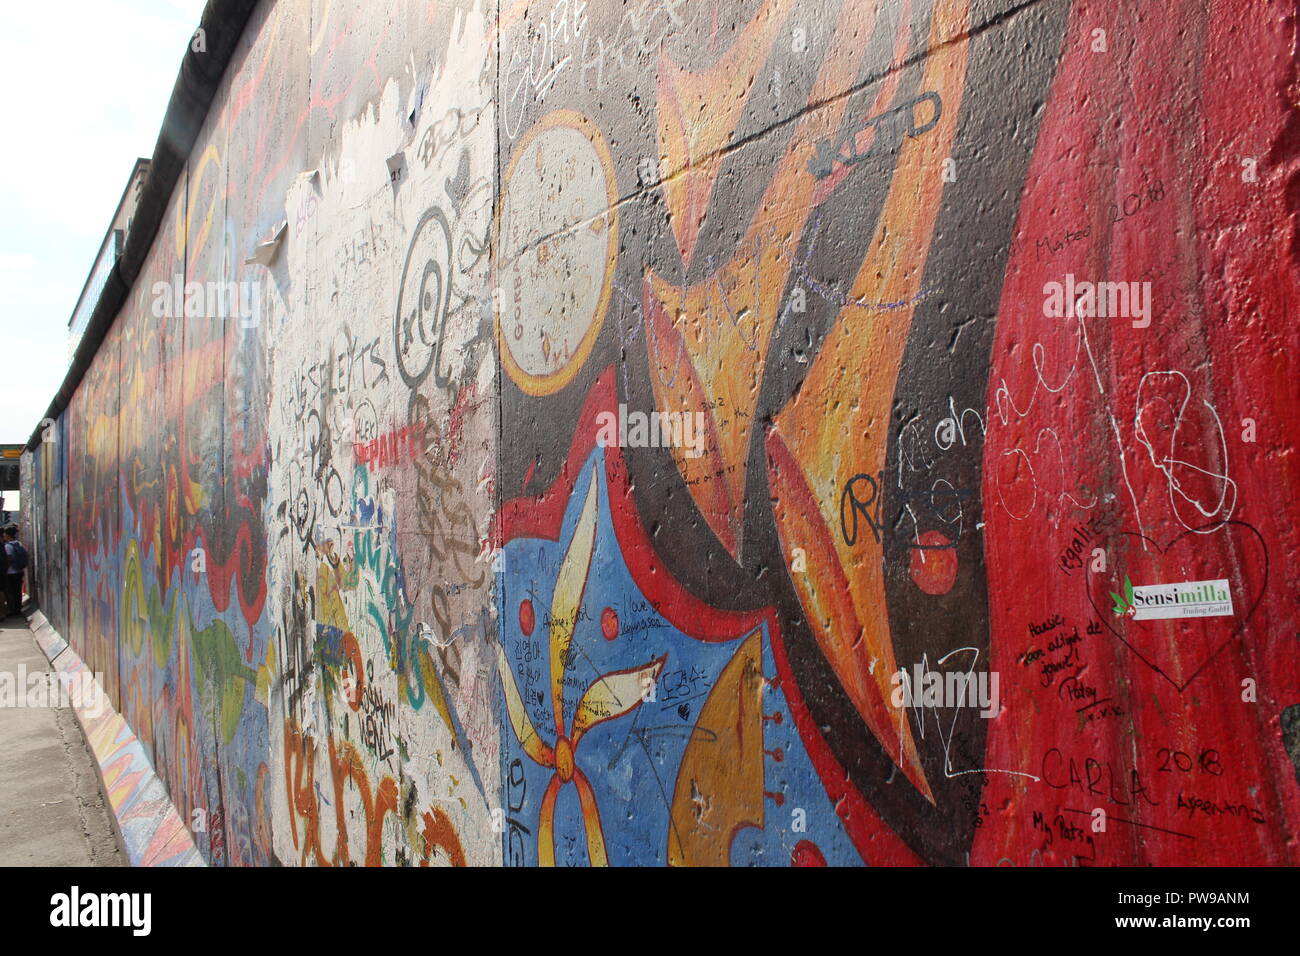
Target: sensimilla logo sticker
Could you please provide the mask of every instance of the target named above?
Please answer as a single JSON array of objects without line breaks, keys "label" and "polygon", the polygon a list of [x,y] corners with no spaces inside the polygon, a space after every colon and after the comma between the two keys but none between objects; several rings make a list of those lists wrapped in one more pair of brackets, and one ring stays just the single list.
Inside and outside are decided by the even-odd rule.
[{"label": "sensimilla logo sticker", "polygon": [[1137,620],[1169,619],[1223,616],[1232,616],[1233,610],[1229,582],[1225,579],[1157,585],[1133,585],[1127,575],[1124,580],[1124,594],[1109,592],[1114,602],[1113,613],[1118,616],[1129,616]]}]

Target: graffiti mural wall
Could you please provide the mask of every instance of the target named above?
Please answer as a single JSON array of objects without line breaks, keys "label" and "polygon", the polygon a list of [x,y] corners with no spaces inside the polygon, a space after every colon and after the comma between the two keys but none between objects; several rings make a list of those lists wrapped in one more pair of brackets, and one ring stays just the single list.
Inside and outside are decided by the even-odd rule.
[{"label": "graffiti mural wall", "polygon": [[1297,474],[1300,148],[1296,16],[1284,3],[1219,0],[1150,5],[1094,0],[796,0],[363,4],[361,0],[283,0],[258,7],[206,119],[145,268],[68,408],[24,466],[42,608],[105,686],[147,750],[206,861],[224,865],[1117,865],[1300,862],[1300,667],[1296,662],[1300,533],[1286,516]]}]

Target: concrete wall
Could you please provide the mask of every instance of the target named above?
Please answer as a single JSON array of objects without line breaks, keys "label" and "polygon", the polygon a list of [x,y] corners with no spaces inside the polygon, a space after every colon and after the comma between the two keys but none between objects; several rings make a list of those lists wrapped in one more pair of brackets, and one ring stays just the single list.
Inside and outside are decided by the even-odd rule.
[{"label": "concrete wall", "polygon": [[[452,3],[279,0],[259,7],[196,145],[146,269],[53,435],[28,464],[35,571],[47,616],[104,682],[145,747],[212,864],[1059,864],[1300,863],[1300,680],[1296,651],[1296,332],[1300,127],[1294,7],[1258,0],[1134,4],[1115,0],[804,0]],[[1138,620],[1124,580],[1135,586],[1226,580],[1231,614]],[[177,275],[182,283],[247,283],[248,315],[160,306]],[[1123,314],[1093,315],[1083,282],[1137,283]],[[285,221],[285,234],[270,265],[245,262]],[[670,448],[640,418],[670,412]],[[989,704],[949,697],[968,679]]]}]

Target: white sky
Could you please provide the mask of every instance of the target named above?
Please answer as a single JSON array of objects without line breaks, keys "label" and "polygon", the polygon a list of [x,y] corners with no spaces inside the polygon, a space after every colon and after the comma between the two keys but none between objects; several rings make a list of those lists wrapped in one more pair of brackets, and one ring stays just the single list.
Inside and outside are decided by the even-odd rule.
[{"label": "white sky", "polygon": [[0,6],[0,81],[4,142],[0,150],[0,435],[0,443],[26,442],[66,374],[69,363],[67,324],[136,158],[151,156],[170,94],[190,38],[199,22],[206,0],[46,0],[34,3],[5,0]]}]

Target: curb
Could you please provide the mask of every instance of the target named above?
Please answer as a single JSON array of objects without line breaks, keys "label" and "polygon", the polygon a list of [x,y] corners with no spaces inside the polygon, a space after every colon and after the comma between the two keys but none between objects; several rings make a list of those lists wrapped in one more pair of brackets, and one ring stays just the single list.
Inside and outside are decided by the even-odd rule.
[{"label": "curb", "polygon": [[39,610],[28,617],[28,623],[43,654],[57,673],[79,675],[72,687],[93,687],[93,697],[102,703],[98,709],[84,706],[79,692],[73,695],[72,705],[95,763],[117,836],[131,866],[206,866],[205,862],[157,774],[144,747],[121,714],[117,712],[83,661],[57,632]]}]

